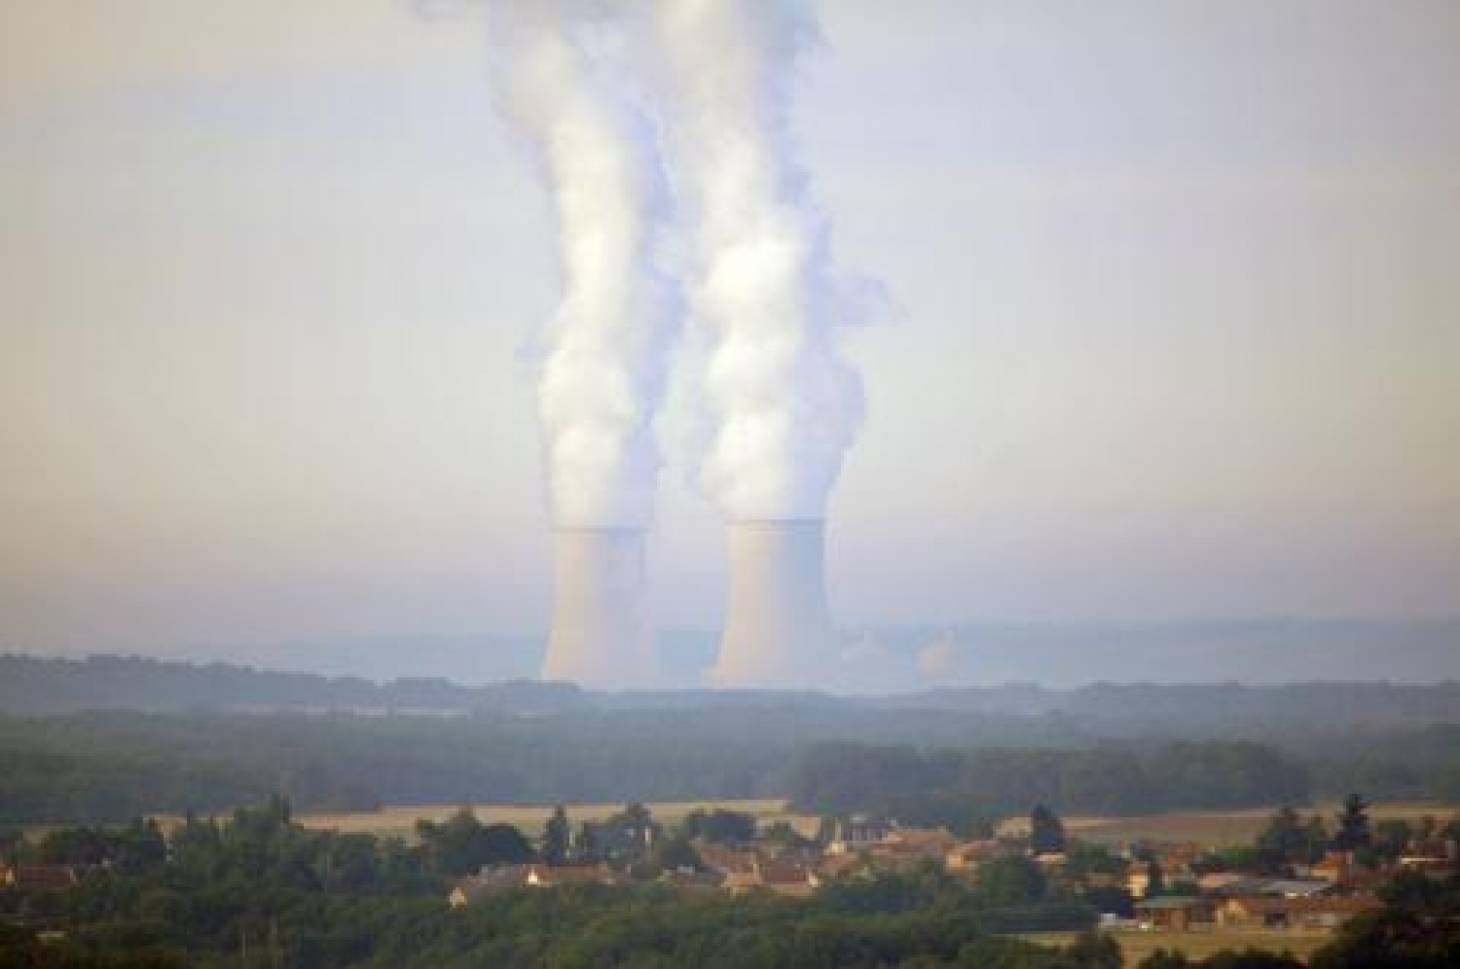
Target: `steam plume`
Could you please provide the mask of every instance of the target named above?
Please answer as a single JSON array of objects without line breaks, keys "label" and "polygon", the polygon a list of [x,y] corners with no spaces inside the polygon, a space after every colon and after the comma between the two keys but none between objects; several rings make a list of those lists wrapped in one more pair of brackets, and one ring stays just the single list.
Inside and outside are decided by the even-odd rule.
[{"label": "steam plume", "polygon": [[711,428],[700,464],[699,484],[733,521],[819,518],[862,416],[860,380],[835,347],[833,325],[848,307],[830,269],[826,222],[809,197],[805,176],[797,165],[789,121],[796,59],[816,34],[806,6],[793,0],[665,0],[654,11],[666,68],[667,140],[692,228],[689,300],[696,327],[707,346],[702,383],[703,402]]},{"label": "steam plume", "polygon": [[557,312],[543,334],[538,404],[545,431],[551,507],[558,528],[644,527],[650,519],[659,460],[651,422],[661,400],[676,311],[672,288],[655,267],[654,250],[665,194],[651,126],[612,56],[626,28],[610,7],[555,0],[520,3],[488,5],[497,86],[508,112],[535,143],[558,218],[563,295]]}]

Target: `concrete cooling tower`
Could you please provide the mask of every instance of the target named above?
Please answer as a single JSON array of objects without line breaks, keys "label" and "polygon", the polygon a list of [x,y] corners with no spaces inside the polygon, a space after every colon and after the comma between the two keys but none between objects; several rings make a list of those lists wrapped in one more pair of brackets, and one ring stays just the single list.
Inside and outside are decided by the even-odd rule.
[{"label": "concrete cooling tower", "polygon": [[835,644],[828,613],[824,581],[824,523],[819,519],[733,521],[728,534],[730,585],[727,616],[717,663],[709,679],[718,686],[780,687],[813,685],[830,673],[835,660]]},{"label": "concrete cooling tower", "polygon": [[652,685],[655,669],[652,630],[646,596],[646,554],[644,530],[632,528],[561,528],[555,532],[555,582],[553,615],[543,671],[544,679],[565,680],[598,689]]}]

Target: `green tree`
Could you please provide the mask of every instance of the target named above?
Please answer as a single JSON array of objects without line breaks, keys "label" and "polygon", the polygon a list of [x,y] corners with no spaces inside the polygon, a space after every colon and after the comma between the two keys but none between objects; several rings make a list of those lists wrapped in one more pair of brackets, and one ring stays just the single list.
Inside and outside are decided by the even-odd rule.
[{"label": "green tree", "polygon": [[651,867],[655,872],[685,870],[701,870],[703,866],[700,857],[688,839],[682,835],[661,839],[653,848],[650,858]]},{"label": "green tree", "polygon": [[566,861],[569,852],[571,837],[570,823],[565,808],[562,804],[558,804],[545,824],[541,845],[541,854],[544,861],[551,865],[561,865]]},{"label": "green tree", "polygon": [[771,823],[762,834],[762,840],[768,843],[781,845],[792,848],[802,848],[812,846],[815,842],[803,837],[792,824],[784,820]]},{"label": "green tree", "polygon": [[1315,813],[1309,817],[1305,827],[1305,850],[1304,861],[1311,864],[1321,860],[1324,856],[1330,844],[1330,838],[1323,818],[1319,814]]},{"label": "green tree", "polygon": [[1064,954],[1073,967],[1080,969],[1121,969],[1123,962],[1120,946],[1112,936],[1093,930],[1083,932],[1068,946],[1064,950]]},{"label": "green tree", "polygon": [[1063,852],[1065,848],[1065,835],[1063,823],[1051,808],[1039,803],[1032,810],[1030,816],[1030,848],[1036,854],[1046,854]]},{"label": "green tree", "polygon": [[1152,858],[1146,862],[1147,887],[1145,892],[1148,897],[1163,894],[1166,889],[1164,873],[1155,859]]},{"label": "green tree", "polygon": [[1341,811],[1337,816],[1337,828],[1331,845],[1338,850],[1354,851],[1366,848],[1371,844],[1372,838],[1367,810],[1369,806],[1358,793],[1351,793],[1345,800]]},{"label": "green tree", "polygon": [[754,840],[757,826],[754,816],[746,813],[722,809],[708,811],[697,809],[685,817],[682,827],[687,836],[715,843],[730,844],[744,843]]},{"label": "green tree", "polygon": [[0,826],[0,863],[13,863],[18,857],[21,845],[24,839],[22,831],[18,828]]},{"label": "green tree", "polygon": [[445,822],[438,824],[424,819],[417,822],[417,830],[433,868],[446,875],[458,876],[477,872],[484,866],[527,862],[535,856],[530,844],[513,825],[505,824],[481,825],[470,808],[463,808]]},{"label": "green tree", "polygon": [[990,859],[977,868],[977,885],[976,894],[983,903],[990,906],[1019,906],[1031,904],[1043,898],[1046,890],[1046,881],[1039,867],[1029,859],[1021,856]]},{"label": "green tree", "polygon": [[1297,861],[1306,854],[1308,837],[1302,821],[1297,811],[1291,806],[1283,805],[1272,816],[1257,840],[1258,846],[1279,855],[1284,861]]},{"label": "green tree", "polygon": [[1374,825],[1373,846],[1379,857],[1391,861],[1398,858],[1404,853],[1414,836],[1414,832],[1409,823],[1401,819],[1384,819]]}]

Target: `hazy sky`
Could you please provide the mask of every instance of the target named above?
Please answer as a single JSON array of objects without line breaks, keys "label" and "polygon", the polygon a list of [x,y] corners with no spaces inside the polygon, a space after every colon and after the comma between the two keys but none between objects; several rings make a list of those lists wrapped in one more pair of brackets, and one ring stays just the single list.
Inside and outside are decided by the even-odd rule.
[{"label": "hazy sky", "polygon": [[[1450,0],[1071,2],[823,2],[825,45],[807,61],[797,118],[842,264],[883,278],[900,307],[897,321],[847,334],[866,382],[870,414],[831,502],[832,605],[844,622],[1260,616],[1432,616],[1460,610],[1460,5]],[[541,629],[548,607],[547,519],[531,370],[520,350],[556,300],[550,210],[520,145],[492,114],[481,24],[470,17],[422,22],[406,0],[8,0],[0,5],[0,647],[39,651],[123,646],[173,651],[195,644]],[[655,597],[665,624],[712,626],[721,614],[723,549],[717,514],[666,467],[655,547]]]}]

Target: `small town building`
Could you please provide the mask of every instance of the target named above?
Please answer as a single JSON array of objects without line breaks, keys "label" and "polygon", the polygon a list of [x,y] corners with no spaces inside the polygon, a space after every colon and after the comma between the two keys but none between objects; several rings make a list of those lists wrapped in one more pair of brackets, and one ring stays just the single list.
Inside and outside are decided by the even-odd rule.
[{"label": "small town building", "polygon": [[626,877],[614,871],[607,864],[567,866],[553,866],[538,864],[527,865],[522,880],[523,887],[538,888],[548,888],[571,884],[594,884],[618,886],[628,883]]},{"label": "small town building", "polygon": [[703,865],[709,869],[723,873],[739,871],[749,871],[760,857],[754,849],[733,847],[697,839],[693,842],[693,846]]},{"label": "small town building", "polygon": [[830,854],[841,854],[850,853],[885,841],[893,830],[893,825],[886,820],[858,814],[845,819],[840,819],[835,822],[833,835],[825,850]]},{"label": "small town building", "polygon": [[487,893],[505,891],[523,887],[527,865],[503,865],[483,869],[477,874],[460,879],[454,884],[447,900],[453,909],[465,908],[477,898]]},{"label": "small town building", "polygon": [[1253,887],[1255,895],[1276,896],[1287,898],[1297,898],[1312,897],[1333,893],[1335,885],[1325,880],[1309,879],[1257,879]]},{"label": "small town building", "polygon": [[1214,903],[1209,899],[1199,896],[1160,896],[1144,899],[1134,905],[1139,920],[1156,928],[1178,931],[1185,931],[1194,924],[1212,922],[1214,917]]},{"label": "small town building", "polygon": [[799,864],[784,864],[757,861],[750,872],[734,872],[726,875],[721,887],[736,896],[757,890],[767,890],[779,895],[791,897],[808,897],[823,883],[820,875],[812,868]]},{"label": "small town building", "polygon": [[1255,896],[1230,898],[1223,901],[1217,910],[1217,922],[1224,926],[1240,928],[1335,928],[1354,916],[1380,907],[1381,903],[1372,896],[1301,896],[1295,897]]},{"label": "small town building", "polygon": [[81,882],[77,870],[70,865],[36,865],[20,864],[0,868],[0,886],[26,892],[64,891],[76,887]]},{"label": "small town building", "polygon": [[956,843],[945,852],[944,859],[945,867],[952,872],[972,871],[985,861],[1004,856],[1010,852],[1010,847],[998,839],[984,839],[972,841]]}]

